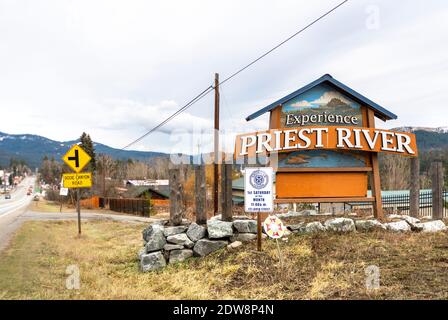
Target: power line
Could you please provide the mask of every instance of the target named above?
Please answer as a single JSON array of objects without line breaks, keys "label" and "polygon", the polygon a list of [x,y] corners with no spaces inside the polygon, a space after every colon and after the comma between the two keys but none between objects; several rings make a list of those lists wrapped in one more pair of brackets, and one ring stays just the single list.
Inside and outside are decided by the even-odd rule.
[{"label": "power line", "polygon": [[124,147],[123,146],[122,150],[126,149],[136,143],[137,143],[156,130],[168,122],[179,114],[184,111],[192,105],[200,100],[213,90],[213,86],[210,85],[209,87],[204,90],[199,94],[196,96],[185,105],[178,110],[159,124],[141,136]]},{"label": "power line", "polygon": [[271,49],[260,56],[231,75],[225,79],[221,82],[220,81],[220,85],[225,83],[260,60],[281,46],[295,37],[309,28],[313,25],[327,16],[347,2],[350,0],[344,0],[343,2],[339,3],[339,4],[320,16],[304,27],[286,39],[281,42]]},{"label": "power line", "polygon": [[[336,10],[344,4],[350,0],[345,0],[340,3],[320,16],[304,27],[295,33],[272,48],[251,62],[229,76],[219,83],[220,86],[225,83],[257,62],[275,50],[312,26]],[[189,102],[174,113],[159,124],[150,130],[140,137],[130,143],[121,149],[126,149],[134,144],[139,142],[147,136],[152,133],[175,117],[184,111],[203,98],[209,93],[215,89],[215,87],[211,85],[194,98]]]}]

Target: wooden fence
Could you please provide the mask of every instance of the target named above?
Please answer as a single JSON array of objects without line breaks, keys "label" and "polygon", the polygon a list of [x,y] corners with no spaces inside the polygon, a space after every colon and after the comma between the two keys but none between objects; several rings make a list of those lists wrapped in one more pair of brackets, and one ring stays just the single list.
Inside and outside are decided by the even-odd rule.
[{"label": "wooden fence", "polygon": [[96,196],[90,197],[92,198],[81,200],[80,203],[81,207],[89,209],[95,209],[100,208],[100,197]]},{"label": "wooden fence", "polygon": [[113,211],[138,215],[146,217],[150,217],[150,200],[142,199],[136,199],[108,198],[107,200],[109,204],[109,209]]}]

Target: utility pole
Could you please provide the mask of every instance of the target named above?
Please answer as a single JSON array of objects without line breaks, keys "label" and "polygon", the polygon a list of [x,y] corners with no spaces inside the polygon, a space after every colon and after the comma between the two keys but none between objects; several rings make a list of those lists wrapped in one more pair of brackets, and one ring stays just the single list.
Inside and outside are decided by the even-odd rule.
[{"label": "utility pole", "polygon": [[215,104],[214,115],[214,173],[214,215],[216,215],[218,211],[218,200],[219,192],[218,194],[219,182],[219,157],[220,159],[219,150],[219,103],[220,99],[219,94],[219,74],[215,72],[215,83],[214,87],[215,95],[215,101],[214,106]]}]

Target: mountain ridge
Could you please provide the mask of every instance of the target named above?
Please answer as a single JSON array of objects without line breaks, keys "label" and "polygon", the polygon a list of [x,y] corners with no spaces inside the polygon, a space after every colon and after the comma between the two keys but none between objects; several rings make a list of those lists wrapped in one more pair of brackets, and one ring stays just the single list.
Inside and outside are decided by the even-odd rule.
[{"label": "mountain ridge", "polygon": [[[39,135],[27,134],[7,134],[0,131],[0,166],[8,166],[11,158],[25,161],[32,168],[39,167],[44,156],[52,157],[61,162],[61,158],[66,152],[70,146],[80,141],[79,140],[63,141],[57,141]],[[404,126],[390,129],[393,131],[398,131],[411,132],[416,134],[417,144],[421,151],[433,150],[448,149],[448,127],[439,127],[435,128],[427,127]],[[155,157],[168,157],[169,154],[153,151],[145,151],[125,150],[113,148],[95,141],[94,146],[97,154],[106,154],[111,156],[115,159],[122,160],[132,159],[142,161],[147,161]]]},{"label": "mountain ridge", "polygon": [[[78,143],[80,139],[67,141],[57,141],[39,135],[29,134],[8,134],[0,131],[0,166],[8,166],[11,158],[23,160],[31,167],[39,167],[44,156],[54,157],[58,162],[72,144]],[[169,156],[166,153],[150,151],[145,151],[125,150],[113,148],[98,142],[94,142],[95,150],[97,154],[107,154],[118,160],[125,160],[129,159],[145,161],[155,157],[160,157]]]}]

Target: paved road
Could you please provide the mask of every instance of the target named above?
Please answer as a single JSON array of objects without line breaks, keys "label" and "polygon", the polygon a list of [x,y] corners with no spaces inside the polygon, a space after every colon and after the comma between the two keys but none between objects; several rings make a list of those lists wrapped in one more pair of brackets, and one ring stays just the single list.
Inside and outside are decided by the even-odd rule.
[{"label": "paved road", "polygon": [[32,196],[27,194],[28,187],[32,185],[34,190],[35,177],[26,177],[17,187],[11,194],[11,199],[5,199],[4,195],[0,195],[0,217],[4,217],[12,213],[18,209],[25,207],[31,202]]},{"label": "paved road", "polygon": [[5,199],[3,194],[0,197],[0,250],[2,250],[7,244],[10,237],[16,229],[20,226],[21,222],[19,220],[20,216],[24,213],[32,200],[32,195],[28,196],[27,193],[28,188],[30,185],[34,185],[35,179],[32,177],[28,177],[22,181],[12,193],[11,191],[11,199]]},{"label": "paved road", "polygon": [[[77,213],[59,213],[35,212],[29,209],[30,202],[32,201],[32,196],[27,196],[26,194],[29,186],[34,184],[34,178],[26,178],[13,194],[11,194],[12,198],[11,200],[5,200],[3,195],[1,196],[0,203],[0,251],[6,247],[11,237],[24,221],[31,220],[77,220]],[[146,222],[150,223],[158,220],[158,219],[116,214],[111,214],[92,212],[81,212],[82,220],[110,220],[126,222]]]}]

